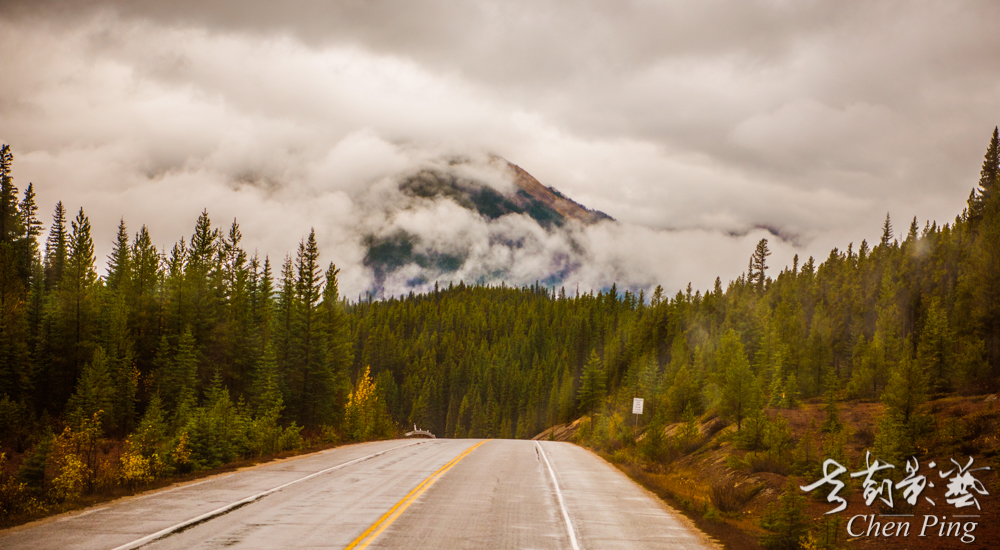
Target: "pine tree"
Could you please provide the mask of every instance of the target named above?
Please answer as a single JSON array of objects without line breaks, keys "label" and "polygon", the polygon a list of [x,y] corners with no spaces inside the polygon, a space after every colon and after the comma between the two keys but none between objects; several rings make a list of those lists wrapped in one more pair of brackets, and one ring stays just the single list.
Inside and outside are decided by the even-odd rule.
[{"label": "pine tree", "polygon": [[768,248],[767,239],[761,239],[758,243],[751,257],[748,269],[748,283],[756,286],[759,291],[763,291],[766,278],[766,268],[767,270],[766,259],[771,253]]},{"label": "pine tree", "polygon": [[909,228],[905,242],[909,245],[915,244],[918,238],[919,234],[919,226],[915,215]]},{"label": "pine tree", "polygon": [[996,193],[995,189],[1000,175],[1000,140],[996,126],[986,152],[981,171],[978,187],[973,190],[968,202],[969,219],[975,223],[980,221],[983,217],[986,205]]},{"label": "pine tree", "polygon": [[131,265],[129,238],[124,219],[121,219],[119,225],[115,243],[108,261],[108,275],[106,279],[105,286],[113,292],[117,293],[122,291],[124,286],[129,282],[132,270]]},{"label": "pine tree", "polygon": [[656,307],[660,305],[663,301],[664,297],[664,290],[661,285],[657,285],[651,298],[650,305],[652,307]]},{"label": "pine tree", "polygon": [[327,334],[326,356],[329,363],[332,387],[332,393],[330,397],[334,403],[334,416],[330,419],[335,425],[340,423],[340,411],[344,410],[347,394],[350,390],[350,367],[353,360],[349,322],[347,315],[340,300],[337,276],[339,271],[332,262],[326,272],[322,300],[320,305]]},{"label": "pine tree", "polygon": [[28,277],[22,270],[22,255],[18,251],[24,243],[24,230],[18,210],[16,190],[10,175],[12,156],[7,145],[3,145],[0,149],[0,394],[18,395],[21,391],[19,380],[19,365],[26,361],[27,350],[24,345],[24,323],[23,304],[27,296]]},{"label": "pine tree", "polygon": [[837,403],[838,380],[833,369],[827,369],[827,373],[825,383],[824,399],[826,403],[824,409],[826,413],[826,418],[821,427],[821,431],[826,433],[839,432],[842,427],[842,423],[839,417],[839,408]]},{"label": "pine tree", "polygon": [[17,201],[17,189],[14,185],[11,173],[12,155],[8,146],[4,144],[0,149],[0,395],[7,394],[16,397],[27,391],[24,366],[28,361],[28,350],[26,345],[25,318],[23,305],[27,298],[31,264],[25,253],[30,241]]},{"label": "pine tree", "polygon": [[71,233],[68,240],[69,250],[56,296],[54,319],[55,338],[53,338],[50,362],[54,370],[55,385],[50,393],[56,403],[64,402],[83,367],[91,358],[95,344],[94,340],[97,316],[97,294],[99,282],[94,267],[94,247],[90,232],[91,228],[89,220],[81,208],[71,224]]},{"label": "pine tree", "polygon": [[162,402],[158,394],[154,394],[151,398],[145,412],[140,420],[136,429],[129,439],[134,451],[147,458],[151,458],[154,454],[158,454],[157,458],[162,459],[166,457],[166,453],[163,448],[169,437],[169,426],[166,420],[166,414],[163,409]]},{"label": "pine tree", "polygon": [[11,172],[13,156],[8,145],[4,144],[0,148],[0,244],[11,245],[22,237],[24,230],[18,209],[17,195],[18,189],[14,186]]},{"label": "pine tree", "polygon": [[295,397],[292,401],[298,405],[297,417],[302,424],[310,426],[331,421],[333,388],[334,381],[327,355],[328,338],[324,320],[319,307],[321,295],[322,278],[318,262],[319,253],[313,229],[308,238],[300,242],[296,263],[295,304],[292,320],[292,329],[289,340],[290,386]]},{"label": "pine tree", "polygon": [[693,412],[700,412],[699,388],[693,379],[687,366],[682,366],[674,378],[667,395],[670,406],[670,417],[674,419],[679,418],[684,411],[689,409]]},{"label": "pine tree", "polygon": [[564,422],[569,420],[574,412],[574,379],[567,362],[561,374],[558,396],[558,400],[556,406],[557,413],[556,418],[556,422]]},{"label": "pine tree", "polygon": [[939,299],[934,299],[927,309],[917,348],[917,362],[928,376],[929,387],[937,392],[946,392],[952,389],[954,382],[953,357],[954,335],[949,325],[946,313],[941,309]]},{"label": "pine tree", "polygon": [[[275,307],[276,311],[274,323],[274,343],[276,356],[279,366],[286,370],[291,368],[291,344],[293,337],[293,322],[298,308],[294,266],[290,257],[286,257],[282,270],[280,286],[277,294]],[[292,397],[289,392],[286,397]]]},{"label": "pine tree", "polygon": [[258,329],[257,340],[260,345],[272,343],[274,315],[274,292],[271,268],[269,258],[265,257],[263,267],[259,269],[259,262],[256,256],[251,261],[251,270],[253,274],[253,281],[251,295],[251,309],[252,325]]},{"label": "pine tree", "polygon": [[596,409],[600,406],[605,394],[605,374],[602,362],[598,356],[596,350],[592,350],[590,357],[584,367],[577,395],[578,404],[581,410],[589,411],[592,427]]},{"label": "pine tree", "polygon": [[240,246],[242,235],[235,219],[226,237],[221,240],[220,255],[222,262],[222,285],[225,337],[223,343],[225,350],[222,370],[223,378],[229,387],[240,393],[248,389],[250,383],[249,376],[257,354],[254,344],[253,309],[252,296],[254,292],[250,265],[248,264],[246,252]]},{"label": "pine tree", "polygon": [[927,380],[926,375],[918,362],[914,360],[909,352],[910,347],[908,339],[901,360],[896,364],[882,399],[888,409],[898,415],[904,425],[909,425],[917,411],[917,407],[926,400],[927,386]]},{"label": "pine tree", "polygon": [[799,484],[794,478],[790,478],[777,502],[777,506],[769,508],[765,513],[761,521],[761,526],[771,532],[762,537],[760,545],[770,550],[798,550],[807,534],[810,520],[806,514],[805,498],[799,488]]},{"label": "pine tree", "polygon": [[100,413],[102,418],[113,417],[114,413],[112,409],[115,398],[115,388],[108,366],[107,357],[102,347],[97,347],[94,352],[92,361],[84,368],[73,394],[67,404],[68,417],[72,426],[77,427]]},{"label": "pine tree", "polygon": [[127,433],[135,424],[135,407],[137,396],[139,374],[135,366],[135,357],[134,346],[129,325],[129,309],[126,295],[112,296],[105,304],[105,333],[103,337],[103,349],[106,350],[108,369],[114,389],[114,398],[112,411],[105,415],[105,427],[110,428],[116,427]]},{"label": "pine tree", "polygon": [[130,278],[131,282],[128,295],[128,304],[130,328],[134,340],[136,356],[141,369],[146,366],[142,374],[148,374],[148,367],[151,363],[158,343],[160,324],[163,320],[164,296],[161,291],[161,268],[162,256],[153,244],[146,226],[142,226],[133,238],[129,253],[131,270]]},{"label": "pine tree", "polygon": [[37,239],[42,230],[42,224],[37,218],[37,212],[38,208],[35,202],[35,196],[33,184],[29,183],[24,193],[24,197],[18,207],[18,215],[23,237],[23,243],[21,247],[20,269],[25,281],[31,276],[34,265],[39,259],[39,251]]},{"label": "pine tree", "polygon": [[753,406],[756,378],[752,372],[743,347],[738,335],[730,328],[723,336],[721,340],[717,358],[718,367],[723,379],[722,402],[723,414],[736,420],[738,430],[742,429],[742,421],[750,413]]},{"label": "pine tree", "polygon": [[198,360],[196,350],[196,344],[190,330],[185,329],[178,340],[176,350],[172,353],[165,336],[161,341],[157,356],[157,371],[158,391],[163,400],[166,409],[180,415],[197,405],[197,378]]},{"label": "pine tree", "polygon": [[[183,297],[188,303],[181,321],[189,326],[200,351],[210,348],[214,351],[214,328],[219,319],[219,308],[221,297],[216,282],[222,268],[219,261],[219,231],[212,228],[207,211],[203,211],[196,223],[195,230],[191,237],[184,266],[184,288],[187,294]],[[207,379],[208,373],[202,372],[202,378]]]},{"label": "pine tree", "polygon": [[888,211],[883,226],[883,231],[879,246],[884,250],[890,247],[895,240],[894,238],[893,229]]},{"label": "pine tree", "polygon": [[284,408],[281,389],[282,382],[275,355],[271,343],[266,343],[261,354],[256,362],[250,394],[250,403],[256,415],[263,415],[273,411],[281,412]]},{"label": "pine tree", "polygon": [[66,228],[66,216],[64,207],[60,200],[56,205],[52,223],[46,243],[45,258],[45,273],[46,289],[53,289],[61,283],[68,255],[68,236]]}]

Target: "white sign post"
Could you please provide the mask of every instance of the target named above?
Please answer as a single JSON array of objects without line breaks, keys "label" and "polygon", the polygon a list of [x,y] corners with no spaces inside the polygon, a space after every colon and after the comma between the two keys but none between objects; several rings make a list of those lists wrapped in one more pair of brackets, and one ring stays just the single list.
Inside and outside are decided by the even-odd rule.
[{"label": "white sign post", "polygon": [[641,415],[643,412],[644,398],[633,398],[633,407],[632,411],[635,416],[634,439],[638,438],[637,437],[637,427],[638,415]]}]

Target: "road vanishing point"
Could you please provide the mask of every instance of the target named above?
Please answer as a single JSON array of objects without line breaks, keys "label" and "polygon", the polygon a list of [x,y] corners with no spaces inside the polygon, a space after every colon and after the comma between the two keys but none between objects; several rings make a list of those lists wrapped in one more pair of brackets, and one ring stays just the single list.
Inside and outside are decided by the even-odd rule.
[{"label": "road vanishing point", "polygon": [[0,549],[80,549],[93,550],[245,548],[250,549],[488,549],[499,548],[566,549],[690,549],[711,547],[704,537],[656,498],[599,457],[573,444],[549,441],[424,439],[383,441],[342,447],[171,487],[0,532]]}]

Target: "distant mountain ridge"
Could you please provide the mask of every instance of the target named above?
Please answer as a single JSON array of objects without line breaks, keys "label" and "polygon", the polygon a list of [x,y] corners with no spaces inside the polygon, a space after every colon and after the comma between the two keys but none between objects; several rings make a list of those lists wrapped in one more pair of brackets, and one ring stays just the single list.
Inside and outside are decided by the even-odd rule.
[{"label": "distant mountain ridge", "polygon": [[539,181],[526,171],[518,166],[505,160],[501,159],[507,164],[508,169],[513,173],[513,181],[518,188],[566,218],[574,219],[585,224],[590,224],[605,220],[615,221],[612,217],[601,211],[589,209],[565,196],[553,187],[545,187]]},{"label": "distant mountain ridge", "polygon": [[[404,178],[400,184],[400,190],[407,195],[426,198],[446,198],[491,220],[507,214],[527,214],[545,227],[552,225],[562,226],[569,218],[588,225],[604,220],[615,221],[612,217],[600,211],[590,209],[568,198],[553,187],[546,187],[524,169],[500,157],[492,156],[489,163],[509,175],[518,190],[512,194],[502,192],[484,182],[468,178],[442,168],[426,168]],[[463,161],[456,161],[452,164],[462,164]]]}]

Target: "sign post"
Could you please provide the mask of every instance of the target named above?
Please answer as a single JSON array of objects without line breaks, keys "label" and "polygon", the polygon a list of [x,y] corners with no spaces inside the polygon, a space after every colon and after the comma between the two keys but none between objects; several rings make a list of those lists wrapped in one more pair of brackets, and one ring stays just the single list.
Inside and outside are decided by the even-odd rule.
[{"label": "sign post", "polygon": [[643,412],[644,398],[633,398],[633,407],[632,411],[635,416],[634,439],[638,438],[637,437],[637,427],[638,415],[641,415]]}]

